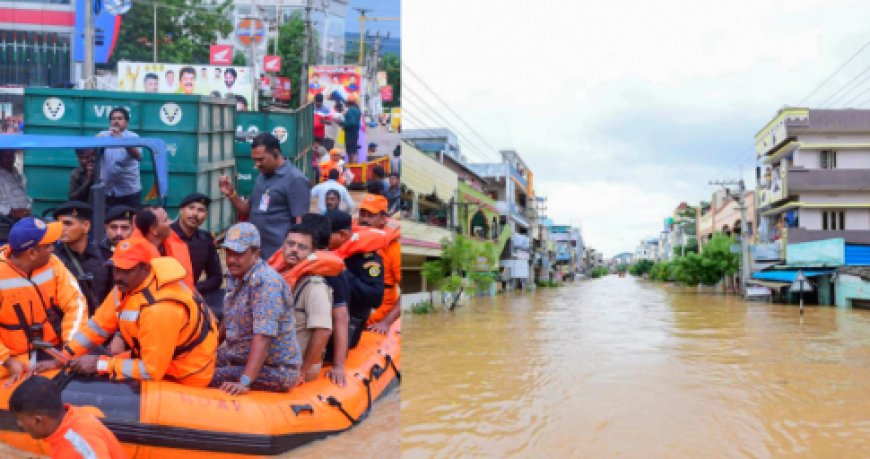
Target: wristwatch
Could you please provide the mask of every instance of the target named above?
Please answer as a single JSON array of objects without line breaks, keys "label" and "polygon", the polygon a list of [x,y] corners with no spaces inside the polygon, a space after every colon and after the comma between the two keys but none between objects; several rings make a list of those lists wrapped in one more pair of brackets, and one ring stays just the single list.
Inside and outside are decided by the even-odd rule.
[{"label": "wristwatch", "polygon": [[252,383],[251,379],[246,375],[242,374],[240,378],[239,383],[246,387],[250,387]]}]

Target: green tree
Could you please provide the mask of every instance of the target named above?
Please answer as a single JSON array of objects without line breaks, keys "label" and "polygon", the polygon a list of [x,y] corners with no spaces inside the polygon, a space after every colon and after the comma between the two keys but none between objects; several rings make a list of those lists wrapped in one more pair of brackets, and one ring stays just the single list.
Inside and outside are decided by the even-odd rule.
[{"label": "green tree", "polygon": [[590,271],[589,276],[592,278],[599,278],[605,276],[609,274],[609,269],[606,267],[601,266],[594,268]]},{"label": "green tree", "polygon": [[232,66],[246,66],[248,60],[246,55],[243,51],[239,50],[235,50],[233,57]]},{"label": "green tree", "polygon": [[698,242],[694,239],[690,239],[685,246],[685,251],[683,245],[677,245],[673,247],[673,253],[675,257],[683,256],[684,254],[693,253],[698,253]]},{"label": "green tree", "polygon": [[386,107],[401,107],[401,59],[396,53],[388,53],[381,58],[380,63],[380,70],[387,72],[387,80],[388,84],[392,85],[393,91],[393,100],[390,102],[383,105]]},{"label": "green tree", "polygon": [[496,261],[495,245],[489,242],[481,243],[469,239],[458,234],[452,242],[445,237],[441,242],[442,249],[441,258],[425,262],[422,267],[422,276],[437,289],[451,293],[453,298],[449,309],[454,309],[463,292],[474,293],[488,288],[495,278],[492,272],[486,271],[478,271],[478,267],[483,266],[491,267]]},{"label": "green tree", "polygon": [[[305,24],[301,15],[297,12],[292,14],[290,18],[280,26],[278,34],[278,54],[281,58],[281,71],[278,76],[290,78],[294,89],[291,93],[290,107],[299,107],[299,89],[302,66]],[[320,54],[319,45],[320,41],[317,37],[317,32],[315,31],[309,42],[308,60],[310,64],[316,62],[316,57]],[[274,40],[269,40],[269,52],[274,49]]]},{"label": "green tree", "polygon": [[629,273],[634,276],[641,277],[650,271],[655,264],[650,260],[644,259],[639,260],[629,268]]},{"label": "green tree", "polygon": [[[220,35],[226,36],[232,32],[233,26],[228,17],[228,9],[232,4],[232,0],[227,0],[214,5],[203,0],[159,0],[157,17],[158,62],[174,63],[205,64],[209,63],[209,45],[214,44]],[[142,61],[153,61],[153,3],[133,1],[130,11],[125,15],[118,35],[116,48],[107,66],[113,68],[119,60]]]}]

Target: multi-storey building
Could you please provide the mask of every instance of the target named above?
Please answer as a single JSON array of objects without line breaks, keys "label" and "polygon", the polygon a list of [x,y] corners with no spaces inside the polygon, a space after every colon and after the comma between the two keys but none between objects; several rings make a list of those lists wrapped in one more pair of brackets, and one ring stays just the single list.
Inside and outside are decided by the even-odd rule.
[{"label": "multi-storey building", "polygon": [[786,260],[786,245],[841,237],[848,244],[870,244],[870,110],[842,109],[831,110],[785,107],[755,135],[756,152],[760,165],[757,171],[758,243],[754,248],[754,260],[774,262]]},{"label": "multi-storey building", "polygon": [[511,283],[524,287],[528,285],[534,280],[531,262],[534,249],[533,240],[537,214],[534,210],[534,200],[532,176],[531,171],[515,150],[501,150],[502,161],[498,163],[475,163],[467,165],[471,170],[489,182],[489,188],[497,202],[497,207],[502,218],[500,224],[509,226],[511,230],[511,237],[502,255],[500,264],[503,278],[510,279]]}]

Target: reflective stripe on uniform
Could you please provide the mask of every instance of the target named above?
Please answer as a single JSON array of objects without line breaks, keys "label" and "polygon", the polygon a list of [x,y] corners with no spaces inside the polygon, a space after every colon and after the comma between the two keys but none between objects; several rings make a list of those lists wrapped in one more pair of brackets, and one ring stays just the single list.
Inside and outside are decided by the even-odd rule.
[{"label": "reflective stripe on uniform", "polygon": [[72,323],[69,335],[66,341],[70,341],[77,332],[79,325],[83,319],[84,314],[87,310],[83,295],[77,281],[73,277],[71,273],[68,273],[69,283],[76,291],[78,294],[76,302],[78,303],[76,315],[75,319]]},{"label": "reflective stripe on uniform", "polygon": [[87,324],[89,329],[93,331],[99,335],[104,338],[108,338],[109,334],[104,330],[92,319],[90,319]]},{"label": "reflective stripe on uniform", "polygon": [[148,380],[152,379],[146,368],[145,363],[141,360],[139,360],[138,364],[140,376],[142,380]]},{"label": "reflective stripe on uniform", "polygon": [[63,438],[67,440],[73,447],[76,452],[84,459],[98,459],[98,458],[95,452],[85,439],[71,428],[68,429]]},{"label": "reflective stripe on uniform", "polygon": [[122,362],[122,367],[121,372],[124,376],[128,378],[132,378],[134,377],[132,371],[132,360],[130,359],[123,359]]},{"label": "reflective stripe on uniform", "polygon": [[96,345],[82,332],[78,332],[73,336],[72,340],[75,341],[86,349],[90,350],[90,349]]},{"label": "reflective stripe on uniform", "polygon": [[34,276],[29,279],[21,278],[9,278],[0,280],[0,290],[6,290],[32,286],[33,284],[40,285],[50,280],[54,277],[54,268],[50,268],[45,271]]},{"label": "reflective stripe on uniform", "polygon": [[139,315],[141,311],[135,310],[124,310],[119,314],[119,319],[125,321],[134,321],[138,320]]}]

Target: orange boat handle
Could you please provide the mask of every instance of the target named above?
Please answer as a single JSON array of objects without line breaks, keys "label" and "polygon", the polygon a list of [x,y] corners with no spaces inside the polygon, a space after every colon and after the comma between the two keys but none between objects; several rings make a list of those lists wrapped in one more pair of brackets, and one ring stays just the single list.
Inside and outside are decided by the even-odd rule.
[{"label": "orange boat handle", "polygon": [[291,408],[295,415],[298,417],[301,412],[307,411],[311,413],[313,416],[314,412],[314,411],[313,407],[309,404],[299,405],[295,404],[291,404]]}]

